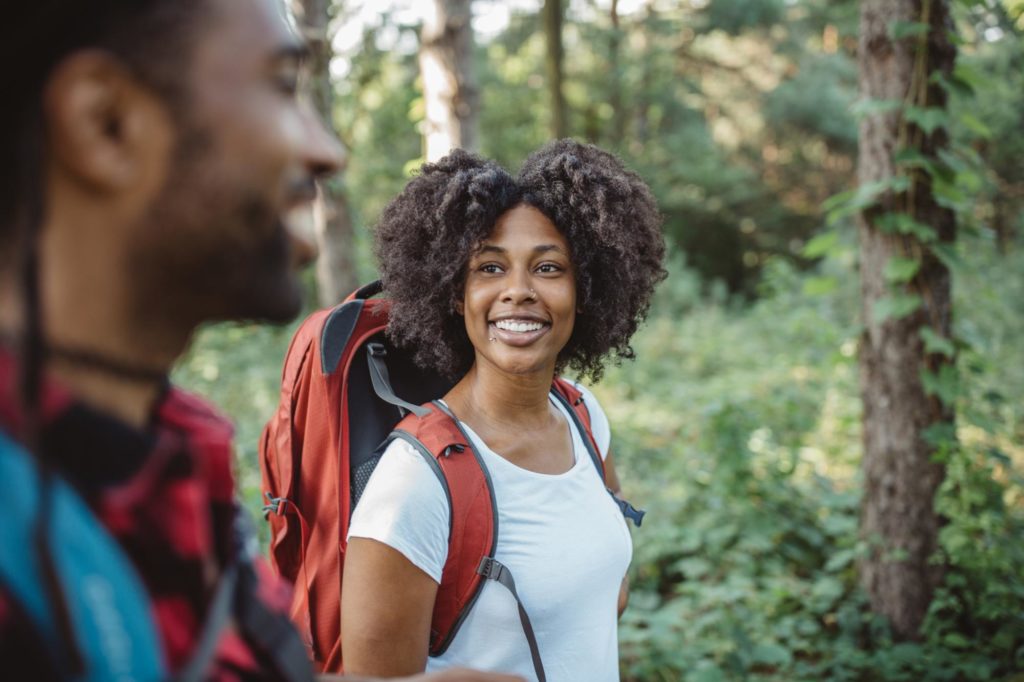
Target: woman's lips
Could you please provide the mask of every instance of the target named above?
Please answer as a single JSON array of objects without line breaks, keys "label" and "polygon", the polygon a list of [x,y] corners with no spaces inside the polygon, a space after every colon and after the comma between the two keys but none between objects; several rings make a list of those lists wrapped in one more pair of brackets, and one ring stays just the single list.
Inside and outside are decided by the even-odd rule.
[{"label": "woman's lips", "polygon": [[513,331],[500,328],[492,321],[488,326],[489,338],[497,340],[506,345],[517,347],[522,347],[530,345],[549,332],[550,328],[550,324],[541,324],[540,328],[532,331]]}]

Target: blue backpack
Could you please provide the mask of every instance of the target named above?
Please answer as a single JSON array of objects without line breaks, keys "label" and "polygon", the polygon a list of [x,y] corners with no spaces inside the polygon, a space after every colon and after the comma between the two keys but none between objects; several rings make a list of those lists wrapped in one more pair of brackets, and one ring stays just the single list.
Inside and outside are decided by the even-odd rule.
[{"label": "blue backpack", "polygon": [[51,597],[44,584],[42,560],[34,548],[34,530],[42,509],[44,484],[37,460],[0,431],[0,479],[4,488],[4,519],[0,526],[0,583],[19,604],[38,632],[61,678],[79,682],[124,681],[153,682],[169,678],[147,592],[123,551],[81,498],[66,482],[55,476],[44,485],[49,485],[49,548],[63,592],[82,665],[78,673],[71,664],[73,658],[56,619]]}]

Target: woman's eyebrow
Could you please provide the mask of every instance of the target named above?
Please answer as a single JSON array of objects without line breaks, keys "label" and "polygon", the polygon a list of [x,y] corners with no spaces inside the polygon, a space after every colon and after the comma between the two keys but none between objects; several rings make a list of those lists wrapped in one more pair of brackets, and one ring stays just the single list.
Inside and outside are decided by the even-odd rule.
[{"label": "woman's eyebrow", "polygon": [[[508,252],[506,248],[491,244],[484,244],[477,250],[477,254],[491,253],[504,254]],[[562,248],[555,244],[544,244],[533,247],[532,251],[536,254],[554,251],[564,253]]]}]

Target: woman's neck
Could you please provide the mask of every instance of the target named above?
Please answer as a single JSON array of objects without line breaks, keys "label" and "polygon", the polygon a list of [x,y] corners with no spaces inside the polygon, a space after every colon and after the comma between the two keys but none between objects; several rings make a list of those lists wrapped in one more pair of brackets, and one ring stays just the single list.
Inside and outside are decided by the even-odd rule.
[{"label": "woman's neck", "polygon": [[507,374],[485,363],[477,362],[447,396],[446,400],[458,417],[474,426],[474,422],[482,420],[481,426],[492,426],[501,425],[507,428],[518,428],[531,429],[549,423],[552,417],[549,394],[554,376],[554,369],[527,374]]}]

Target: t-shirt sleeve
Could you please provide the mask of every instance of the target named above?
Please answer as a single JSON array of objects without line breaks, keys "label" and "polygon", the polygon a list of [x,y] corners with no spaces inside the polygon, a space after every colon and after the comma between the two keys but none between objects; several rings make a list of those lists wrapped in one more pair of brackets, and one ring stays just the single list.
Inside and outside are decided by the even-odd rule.
[{"label": "t-shirt sleeve", "polygon": [[388,447],[370,478],[353,514],[347,538],[359,537],[376,540],[393,548],[440,584],[443,567],[447,559],[450,510],[443,486],[432,468],[419,452],[405,440],[396,439]]},{"label": "t-shirt sleeve", "polygon": [[611,435],[610,426],[607,416],[592,392],[580,383],[572,382],[575,387],[582,393],[585,405],[588,409],[591,423],[591,430],[598,447],[602,459],[606,458],[610,449]]}]

